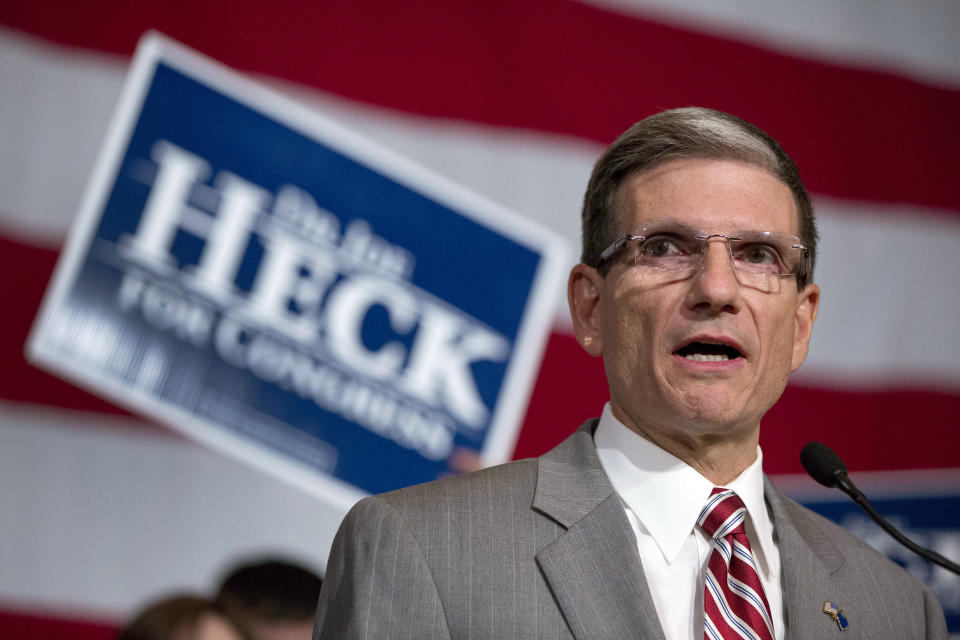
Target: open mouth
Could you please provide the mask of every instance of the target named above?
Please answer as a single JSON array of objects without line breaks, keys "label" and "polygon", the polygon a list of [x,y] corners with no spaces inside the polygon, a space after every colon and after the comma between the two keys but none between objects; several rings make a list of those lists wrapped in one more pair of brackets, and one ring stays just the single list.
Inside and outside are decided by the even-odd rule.
[{"label": "open mouth", "polygon": [[694,341],[678,349],[675,353],[689,360],[704,362],[719,362],[732,360],[744,356],[741,352],[735,348],[729,345],[720,343],[711,343]]}]

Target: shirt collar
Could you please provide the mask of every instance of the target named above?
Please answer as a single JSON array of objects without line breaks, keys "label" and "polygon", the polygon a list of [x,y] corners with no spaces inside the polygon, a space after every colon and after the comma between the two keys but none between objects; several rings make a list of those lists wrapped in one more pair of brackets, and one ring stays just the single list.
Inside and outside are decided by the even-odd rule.
[{"label": "shirt collar", "polygon": [[[602,465],[613,487],[650,534],[668,564],[676,560],[714,486],[711,482],[687,464],[622,424],[613,414],[610,403],[606,403],[594,436],[595,444]],[[724,486],[735,491],[744,503],[755,531],[764,557],[761,566],[768,567],[766,560],[775,551],[772,527],[765,501],[762,467],[762,453],[758,447],[756,460],[734,480]]]}]

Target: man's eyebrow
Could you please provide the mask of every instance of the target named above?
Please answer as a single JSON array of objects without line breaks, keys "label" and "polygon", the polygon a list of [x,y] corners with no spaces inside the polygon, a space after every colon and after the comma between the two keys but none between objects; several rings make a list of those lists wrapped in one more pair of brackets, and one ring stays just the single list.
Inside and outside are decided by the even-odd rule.
[{"label": "man's eyebrow", "polygon": [[670,229],[671,230],[686,232],[700,232],[700,230],[675,220],[669,219],[653,219],[643,223],[636,231],[644,229],[658,231]]},{"label": "man's eyebrow", "polygon": [[[666,231],[676,231],[686,233],[692,235],[709,235],[709,232],[672,219],[664,218],[656,218],[645,222],[631,233],[637,234],[645,229],[649,231],[659,232]],[[727,230],[723,233],[731,237],[742,236],[767,232],[776,233],[782,236],[801,238],[798,234],[793,233],[789,231],[778,231],[760,228],[758,229],[735,229]]]}]

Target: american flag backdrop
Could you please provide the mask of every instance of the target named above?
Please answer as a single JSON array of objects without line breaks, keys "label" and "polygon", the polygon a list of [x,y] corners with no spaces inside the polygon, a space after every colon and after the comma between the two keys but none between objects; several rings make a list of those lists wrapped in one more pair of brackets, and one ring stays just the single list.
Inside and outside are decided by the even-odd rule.
[{"label": "american flag backdrop", "polygon": [[[102,638],[147,599],[174,588],[209,589],[222,568],[243,554],[276,550],[322,568],[341,513],[276,480],[34,368],[24,358],[24,343],[91,171],[135,44],[145,30],[156,29],[332,117],[368,137],[549,227],[579,247],[579,204],[593,161],[631,123],[664,108],[698,104],[732,112],[769,131],[796,160],[817,208],[822,243],[815,277],[823,292],[810,356],[763,424],[765,469],[783,489],[844,523],[884,551],[894,551],[873,529],[803,477],[797,453],[810,440],[826,441],[846,459],[855,481],[921,543],[960,560],[960,31],[960,5],[950,0],[775,3],[745,0],[702,3],[691,0],[501,0],[450,2],[157,2],[8,0],[0,5],[0,480],[0,636]],[[572,336],[563,291],[556,291],[557,314],[513,457],[543,453],[600,410],[607,397],[601,363],[585,355]],[[938,590],[954,634],[960,632],[960,580],[904,556],[896,557]]]}]

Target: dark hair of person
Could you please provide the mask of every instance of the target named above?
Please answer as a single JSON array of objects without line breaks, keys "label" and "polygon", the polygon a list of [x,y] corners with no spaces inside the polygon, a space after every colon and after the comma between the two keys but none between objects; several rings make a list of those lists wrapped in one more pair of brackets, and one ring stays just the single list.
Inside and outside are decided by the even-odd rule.
[{"label": "dark hair of person", "polygon": [[800,289],[812,280],[818,238],[812,204],[794,162],[774,139],[756,126],[733,115],[712,109],[687,107],[657,113],[633,125],[611,144],[595,165],[586,190],[582,212],[582,263],[596,267],[605,275],[608,265],[600,264],[600,254],[624,230],[619,229],[619,191],[622,184],[631,176],[671,160],[681,158],[696,158],[741,161],[764,169],[782,181],[791,190],[798,213],[799,235],[808,250],[808,269],[796,276]]},{"label": "dark hair of person", "polygon": [[221,606],[243,622],[257,621],[278,622],[295,622],[312,618],[315,614],[322,581],[315,573],[295,563],[277,559],[268,559],[260,561],[245,563],[230,571],[221,583],[216,599]]},{"label": "dark hair of person", "polygon": [[205,614],[216,614],[234,627],[239,637],[246,638],[245,634],[216,603],[206,598],[188,594],[177,594],[156,600],[149,604],[137,614],[133,618],[116,636],[116,640],[180,640],[190,637],[190,633],[195,629]]}]

